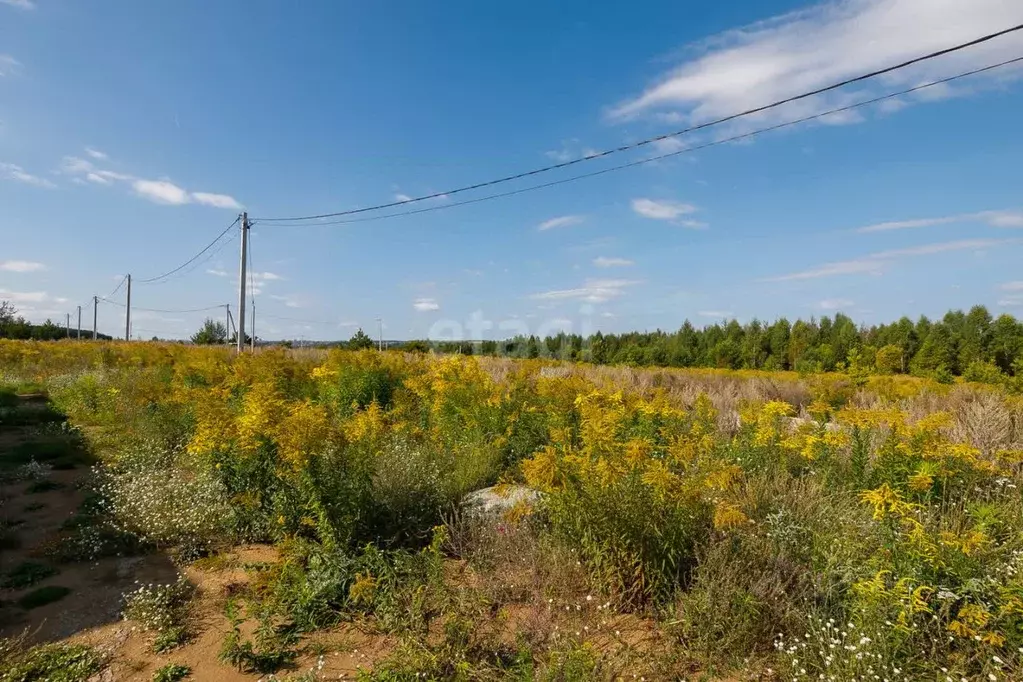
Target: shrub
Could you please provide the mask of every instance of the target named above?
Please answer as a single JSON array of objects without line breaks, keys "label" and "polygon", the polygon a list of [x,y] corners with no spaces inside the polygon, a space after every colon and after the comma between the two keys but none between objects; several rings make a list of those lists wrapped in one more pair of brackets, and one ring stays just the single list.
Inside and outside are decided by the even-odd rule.
[{"label": "shrub", "polygon": [[179,627],[183,624],[187,604],[194,589],[184,576],[180,576],[177,581],[171,583],[142,585],[124,596],[123,617],[138,624],[145,630],[164,633]]}]

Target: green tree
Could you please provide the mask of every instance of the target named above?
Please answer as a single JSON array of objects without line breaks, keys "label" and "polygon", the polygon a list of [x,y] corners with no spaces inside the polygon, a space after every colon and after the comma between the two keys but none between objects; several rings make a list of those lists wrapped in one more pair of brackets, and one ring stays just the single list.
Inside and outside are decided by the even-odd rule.
[{"label": "green tree", "polygon": [[199,345],[205,345],[222,344],[227,341],[228,332],[224,324],[209,318],[207,318],[198,332],[191,337],[192,343]]},{"label": "green tree", "polygon": [[875,359],[875,366],[878,373],[888,375],[901,371],[903,353],[902,348],[894,344],[889,344],[878,349]]},{"label": "green tree", "polygon": [[359,328],[356,333],[352,336],[347,345],[348,349],[359,350],[369,349],[374,347],[374,343],[372,339]]}]

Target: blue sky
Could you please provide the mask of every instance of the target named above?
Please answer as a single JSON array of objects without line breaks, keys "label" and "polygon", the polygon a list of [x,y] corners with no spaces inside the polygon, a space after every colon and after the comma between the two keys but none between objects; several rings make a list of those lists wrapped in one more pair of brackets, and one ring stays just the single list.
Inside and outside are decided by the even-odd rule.
[{"label": "blue sky", "polygon": [[[869,323],[986,303],[993,312],[1023,313],[1022,87],[1012,66],[852,113],[553,188],[407,217],[342,225],[276,226],[257,218],[339,211],[443,190],[580,156],[740,111],[1023,22],[1019,0],[854,0],[820,5],[746,0],[726,3],[452,2],[286,3],[269,0],[81,3],[69,0],[0,0],[0,298],[12,300],[30,320],[57,319],[113,289],[124,272],[145,280],[180,265],[227,227],[243,206],[257,220],[251,238],[260,337],[344,338],[383,317],[387,338],[506,337],[517,332],[676,329],[686,317],[701,325],[726,317],[772,319],[844,312]],[[711,141],[1023,55],[1023,37],[1016,33],[967,52],[690,136],[509,185],[507,190]],[[180,277],[132,290],[134,306],[175,311],[237,302],[237,240],[232,240]],[[198,326],[205,314],[139,311],[133,317],[136,336],[184,337]],[[99,329],[123,334],[123,309],[101,303]],[[482,193],[435,199],[437,206]]]}]

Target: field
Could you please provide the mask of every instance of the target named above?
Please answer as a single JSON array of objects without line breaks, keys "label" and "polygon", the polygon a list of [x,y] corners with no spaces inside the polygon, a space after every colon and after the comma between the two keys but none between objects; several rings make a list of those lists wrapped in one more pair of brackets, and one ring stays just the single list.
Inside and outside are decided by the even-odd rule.
[{"label": "field", "polygon": [[1019,680],[1023,673],[1023,400],[999,387],[911,378],[716,370],[636,369],[553,362],[370,351],[267,350],[236,356],[222,349],[151,343],[0,342],[0,659],[0,682],[31,680],[610,680]]}]

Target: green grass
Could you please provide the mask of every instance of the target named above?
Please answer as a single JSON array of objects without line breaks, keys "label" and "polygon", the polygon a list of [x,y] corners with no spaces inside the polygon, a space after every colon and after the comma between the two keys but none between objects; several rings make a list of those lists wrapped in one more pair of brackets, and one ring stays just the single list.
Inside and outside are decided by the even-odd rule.
[{"label": "green grass", "polygon": [[58,570],[48,565],[31,561],[24,561],[6,573],[0,580],[0,588],[15,589],[22,589],[28,587],[56,574]]},{"label": "green grass", "polygon": [[66,597],[72,590],[64,586],[52,585],[38,588],[26,594],[17,600],[17,605],[26,610],[32,610],[60,600]]}]

